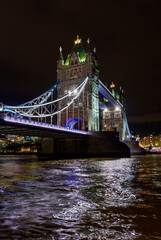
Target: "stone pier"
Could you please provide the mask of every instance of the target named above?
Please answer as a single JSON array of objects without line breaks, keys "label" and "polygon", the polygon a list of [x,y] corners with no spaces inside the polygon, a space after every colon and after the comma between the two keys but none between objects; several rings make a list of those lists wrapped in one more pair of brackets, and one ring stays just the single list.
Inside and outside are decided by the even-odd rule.
[{"label": "stone pier", "polygon": [[99,157],[130,157],[130,151],[129,147],[125,144],[119,141],[119,136],[117,132],[91,132],[91,134],[83,137],[64,138],[42,138],[41,145],[41,147],[39,151],[39,155],[47,156],[51,156],[56,159],[73,158],[78,158]]}]

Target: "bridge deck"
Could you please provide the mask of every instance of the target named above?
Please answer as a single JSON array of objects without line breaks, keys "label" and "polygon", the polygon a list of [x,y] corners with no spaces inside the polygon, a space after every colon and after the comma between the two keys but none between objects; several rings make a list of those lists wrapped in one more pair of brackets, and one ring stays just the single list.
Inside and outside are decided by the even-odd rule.
[{"label": "bridge deck", "polygon": [[0,119],[0,134],[9,134],[13,135],[30,136],[46,137],[59,138],[67,138],[80,137],[84,137],[89,134],[88,132],[76,130],[72,130],[57,126],[34,121],[12,117],[4,116],[4,117]]}]

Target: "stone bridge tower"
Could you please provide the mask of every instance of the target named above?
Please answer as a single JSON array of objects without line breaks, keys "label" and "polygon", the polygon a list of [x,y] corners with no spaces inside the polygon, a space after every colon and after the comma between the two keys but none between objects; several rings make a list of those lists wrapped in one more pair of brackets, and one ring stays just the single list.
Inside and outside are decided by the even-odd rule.
[{"label": "stone bridge tower", "polygon": [[[60,82],[58,86],[57,93],[57,99],[75,89],[88,75],[89,80],[83,91],[75,102],[70,107],[59,114],[57,118],[57,124],[61,126],[67,126],[68,122],[70,121],[72,128],[76,122],[75,127],[82,130],[99,131],[99,75],[98,62],[96,54],[96,49],[92,52],[89,45],[89,39],[87,42],[87,48],[85,52],[80,38],[78,35],[74,43],[73,47],[70,53],[64,61],[62,52],[62,48],[60,46],[60,58],[57,62],[57,79]],[[58,107],[61,108],[61,106]]]}]

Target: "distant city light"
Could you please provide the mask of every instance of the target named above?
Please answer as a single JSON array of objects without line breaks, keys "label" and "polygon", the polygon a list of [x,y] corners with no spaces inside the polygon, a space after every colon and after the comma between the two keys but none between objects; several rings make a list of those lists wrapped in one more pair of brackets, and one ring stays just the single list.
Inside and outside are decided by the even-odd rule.
[{"label": "distant city light", "polygon": [[0,111],[3,111],[3,105],[4,104],[0,103]]}]

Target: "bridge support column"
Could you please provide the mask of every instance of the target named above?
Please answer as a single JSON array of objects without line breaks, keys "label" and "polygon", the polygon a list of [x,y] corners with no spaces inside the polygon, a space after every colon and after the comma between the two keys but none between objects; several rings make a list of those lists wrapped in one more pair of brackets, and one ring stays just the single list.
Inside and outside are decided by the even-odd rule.
[{"label": "bridge support column", "polygon": [[39,152],[39,153],[44,154],[49,154],[49,155],[54,153],[54,139],[52,138],[42,138],[41,141],[41,148]]},{"label": "bridge support column", "polygon": [[2,113],[0,113],[0,119],[3,119],[4,118],[4,114]]},{"label": "bridge support column", "polygon": [[82,137],[75,137],[67,139],[61,138],[56,138],[54,139],[50,138],[46,138],[42,139],[41,146],[39,153],[39,155],[51,156],[53,159],[78,158],[99,157],[129,157],[130,155],[130,151],[129,147],[125,144],[119,141],[119,137],[117,133],[115,132],[91,132],[91,135],[86,136]]},{"label": "bridge support column", "polygon": [[89,112],[88,127],[89,131],[98,131],[100,130],[99,121],[99,81],[98,76],[94,76],[89,82],[90,87],[89,87],[91,94],[89,101],[90,105],[89,108]]}]

